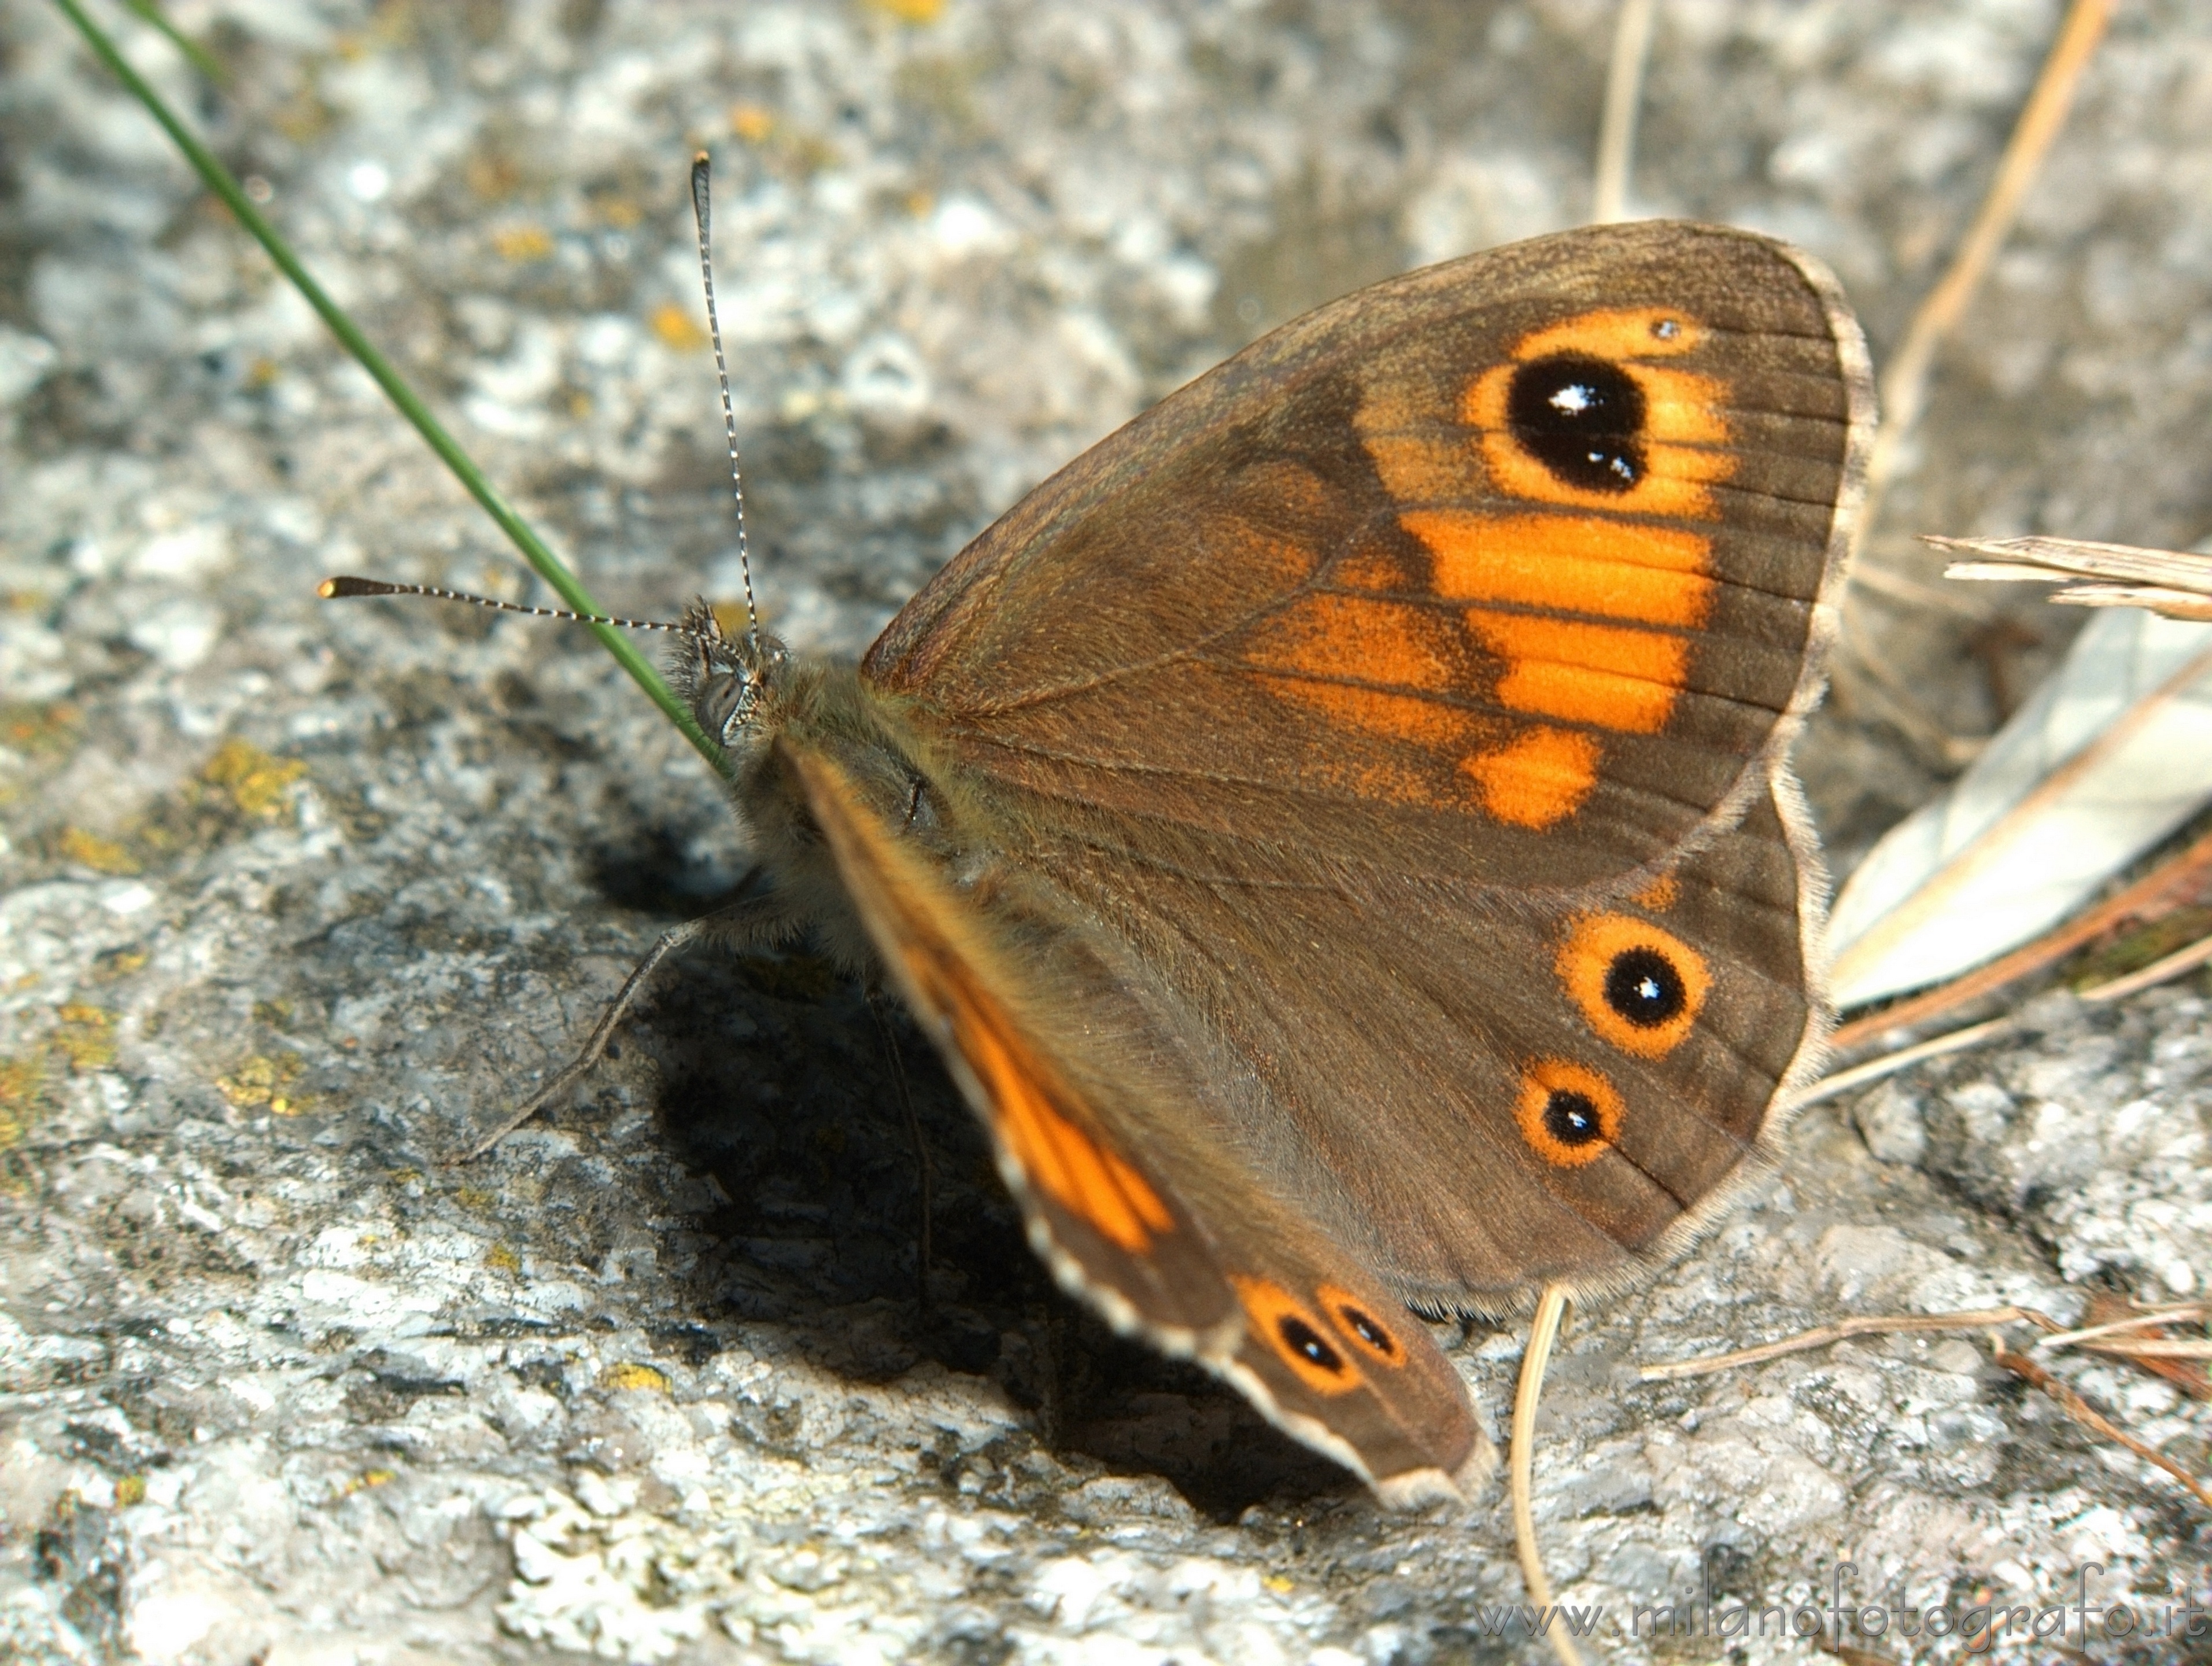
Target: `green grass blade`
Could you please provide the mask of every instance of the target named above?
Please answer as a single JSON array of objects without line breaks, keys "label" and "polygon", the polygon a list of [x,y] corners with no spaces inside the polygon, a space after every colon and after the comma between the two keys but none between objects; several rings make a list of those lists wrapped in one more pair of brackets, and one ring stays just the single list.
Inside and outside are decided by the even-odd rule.
[{"label": "green grass blade", "polygon": [[[54,0],[108,68],[162,127],[206,184],[224,203],[459,480],[570,609],[586,615],[606,612],[501,496],[387,360],[320,286],[220,161],[195,137],[130,64],[76,0]],[[719,772],[727,772],[728,762],[632,641],[613,626],[589,626],[618,662]]]},{"label": "green grass blade", "polygon": [[205,47],[177,28],[152,0],[123,0],[123,3],[142,20],[163,34],[210,81],[222,86],[228,79],[224,66]]}]

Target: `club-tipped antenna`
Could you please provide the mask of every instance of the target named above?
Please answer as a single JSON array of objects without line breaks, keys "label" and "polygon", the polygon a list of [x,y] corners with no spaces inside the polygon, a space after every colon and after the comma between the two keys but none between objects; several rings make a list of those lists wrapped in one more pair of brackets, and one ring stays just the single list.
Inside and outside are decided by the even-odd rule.
[{"label": "club-tipped antenna", "polygon": [[703,149],[696,154],[691,169],[690,184],[706,308],[723,416],[737,522],[738,551],[747,613],[748,646],[757,656],[759,649],[759,618],[750,576],[740,459],[731,385],[719,323],[711,260],[711,167],[708,154]]},{"label": "club-tipped antenna", "polygon": [[688,623],[637,620],[526,605],[435,587],[386,581],[341,575],[325,580],[317,592],[325,599],[384,596],[417,596],[462,603],[527,616],[634,629],[665,631],[694,635],[694,629]]}]

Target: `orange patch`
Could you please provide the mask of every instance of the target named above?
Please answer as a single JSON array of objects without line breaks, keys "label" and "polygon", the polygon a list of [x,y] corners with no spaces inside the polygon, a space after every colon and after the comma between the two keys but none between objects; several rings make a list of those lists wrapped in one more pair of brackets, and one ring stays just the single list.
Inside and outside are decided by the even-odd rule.
[{"label": "orange patch", "polygon": [[[1562,1059],[1540,1061],[1523,1072],[1522,1090],[1516,1105],[1516,1117],[1525,1140],[1545,1161],[1558,1167],[1581,1167],[1603,1155],[1617,1140],[1626,1114],[1621,1096],[1601,1074]],[[1575,1095],[1596,1118],[1599,1137],[1577,1145],[1561,1139],[1551,1125],[1550,1113],[1555,1094]]]},{"label": "orange patch", "polygon": [[1468,610],[1468,621],[1487,645],[1511,663],[1497,684],[1497,698],[1510,709],[1632,733],[1651,733],[1664,726],[1686,678],[1688,640],[1661,633],[1529,615]]},{"label": "orange patch", "polygon": [[1364,1375],[1332,1336],[1331,1330],[1291,1293],[1269,1280],[1233,1274],[1230,1276],[1253,1328],[1253,1333],[1305,1386],[1323,1395],[1334,1396],[1364,1385]]},{"label": "orange patch", "polygon": [[1333,1284],[1325,1282],[1317,1286],[1315,1293],[1340,1332],[1357,1353],[1394,1370],[1403,1368],[1411,1356],[1395,1334],[1373,1311],[1373,1304]]},{"label": "orange patch", "polygon": [[997,1129],[1025,1175],[1061,1206],[1125,1251],[1140,1254],[1154,1237],[1173,1229],[1173,1216],[1144,1177],[1115,1152],[1102,1146],[1053,1106],[1048,1084],[1019,1055],[1013,1043],[974,1003],[951,1000],[956,1045],[986,1087],[997,1114]]},{"label": "orange patch", "polygon": [[1679,886],[1676,877],[1672,873],[1662,875],[1632,895],[1631,898],[1638,907],[1651,912],[1664,912],[1673,908],[1679,900]]},{"label": "orange patch", "polygon": [[1600,757],[1598,743],[1589,736],[1572,731],[1536,726],[1504,746],[1462,759],[1461,769],[1480,788],[1485,809],[1497,819],[1533,830],[1544,830],[1576,812],[1595,786]]},{"label": "orange patch", "polygon": [[[1665,1057],[1691,1034],[1711,987],[1711,973],[1705,958],[1679,938],[1644,920],[1626,915],[1592,915],[1574,921],[1557,957],[1554,969],[1570,996],[1598,1036],[1625,1051],[1646,1060]],[[1614,1004],[1609,986],[1622,971],[1636,964],[1623,958],[1640,952],[1654,955],[1670,977],[1674,1010],[1658,1023],[1638,1023]]]},{"label": "orange patch", "polygon": [[1583,314],[1522,337],[1512,350],[1516,360],[1527,361],[1558,353],[1581,353],[1611,361],[1680,356],[1703,344],[1705,331],[1678,308],[1656,307],[1601,309]]},{"label": "orange patch", "polygon": [[1468,678],[1454,663],[1462,638],[1454,621],[1401,603],[1330,593],[1310,594],[1265,619],[1251,635],[1241,657],[1260,669],[1347,678],[1407,690],[1443,691],[1462,686]]},{"label": "orange patch", "polygon": [[1704,623],[1715,585],[1705,574],[1711,541],[1698,533],[1595,518],[1549,514],[1489,515],[1449,511],[1413,511],[1400,515],[1401,525],[1428,547],[1434,559],[1434,592],[1442,599],[1512,603],[1689,628]]}]

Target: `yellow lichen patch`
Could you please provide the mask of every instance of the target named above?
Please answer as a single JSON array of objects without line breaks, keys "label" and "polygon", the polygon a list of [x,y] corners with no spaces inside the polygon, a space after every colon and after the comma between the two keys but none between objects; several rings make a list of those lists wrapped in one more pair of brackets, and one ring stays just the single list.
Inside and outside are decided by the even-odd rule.
[{"label": "yellow lichen patch", "polygon": [[589,201],[592,212],[604,224],[620,230],[628,230],[640,224],[644,216],[644,210],[635,198],[616,192],[592,196]]},{"label": "yellow lichen patch", "polygon": [[34,1056],[0,1058],[0,1151],[17,1144],[31,1127],[42,1092],[45,1074],[43,1060]]},{"label": "yellow lichen patch", "polygon": [[521,1261],[516,1251],[504,1243],[494,1245],[487,1253],[484,1259],[487,1266],[503,1273],[515,1273],[520,1271]]},{"label": "yellow lichen patch", "polygon": [[242,739],[234,738],[225,742],[200,773],[204,783],[226,791],[240,812],[260,819],[273,820],[289,806],[290,787],[306,774],[307,766],[298,760],[276,758]]},{"label": "yellow lichen patch", "polygon": [[233,1107],[242,1110],[265,1110],[277,1115],[297,1115],[307,1108],[307,1098],[292,1091],[293,1085],[304,1071],[304,1061],[294,1053],[249,1056],[231,1074],[216,1079],[216,1088]]},{"label": "yellow lichen patch", "polygon": [[526,263],[544,259],[553,252],[554,242],[550,234],[534,223],[501,228],[491,234],[494,251],[507,261]]},{"label": "yellow lichen patch", "polygon": [[945,0],[869,0],[872,8],[902,22],[915,25],[924,25],[934,22],[942,15],[945,7]]},{"label": "yellow lichen patch", "polygon": [[140,871],[139,865],[123,844],[74,826],[64,829],[56,844],[59,853],[65,860],[101,873],[114,875],[135,874]]},{"label": "yellow lichen patch", "polygon": [[380,1487],[397,1479],[398,1471],[386,1468],[377,1468],[363,1471],[358,1475],[337,1483],[334,1490],[336,1499],[343,1499],[362,1491]]},{"label": "yellow lichen patch", "polygon": [[35,756],[63,754],[72,748],[82,718],[81,709],[67,702],[40,706],[17,704],[0,705],[0,745],[12,751]]},{"label": "yellow lichen patch", "polygon": [[673,350],[694,353],[708,346],[709,338],[706,331],[688,307],[672,301],[657,307],[648,317],[648,325],[656,337]]},{"label": "yellow lichen patch", "polygon": [[147,1491],[146,1479],[143,1473],[123,1476],[115,1484],[115,1501],[118,1508],[125,1508],[136,1505],[144,1501]]},{"label": "yellow lichen patch", "polygon": [[647,1390],[665,1393],[671,1390],[670,1380],[663,1372],[649,1365],[635,1362],[623,1362],[606,1367],[600,1375],[601,1386],[612,1390]]},{"label": "yellow lichen patch", "polygon": [[494,1207],[497,1200],[495,1194],[488,1189],[477,1186],[464,1186],[458,1189],[454,1194],[455,1199],[463,1207],[477,1211],[487,1210]]},{"label": "yellow lichen patch", "polygon": [[94,960],[94,974],[101,980],[111,980],[128,976],[143,969],[149,964],[149,957],[147,952],[138,949],[118,949],[105,952]]},{"label": "yellow lichen patch", "polygon": [[471,192],[484,202],[498,202],[514,194],[522,182],[522,169],[514,157],[501,150],[480,150],[469,156],[463,167],[463,178]]},{"label": "yellow lichen patch", "polygon": [[729,115],[731,131],[739,138],[749,143],[758,143],[764,141],[773,133],[775,125],[774,113],[763,106],[742,101],[732,106]]},{"label": "yellow lichen patch", "polygon": [[97,1069],[113,1062],[116,1054],[113,1030],[115,1015],[103,1008],[70,1002],[57,1009],[60,1023],[52,1043],[64,1055],[73,1070]]}]

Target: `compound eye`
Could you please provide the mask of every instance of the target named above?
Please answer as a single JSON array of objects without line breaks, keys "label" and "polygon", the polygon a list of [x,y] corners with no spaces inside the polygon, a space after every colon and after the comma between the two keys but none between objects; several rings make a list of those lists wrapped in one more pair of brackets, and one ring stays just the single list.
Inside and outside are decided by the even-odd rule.
[{"label": "compound eye", "polygon": [[749,704],[747,679],[738,674],[719,672],[709,675],[700,684],[694,699],[694,714],[703,730],[721,744],[732,741]]}]

